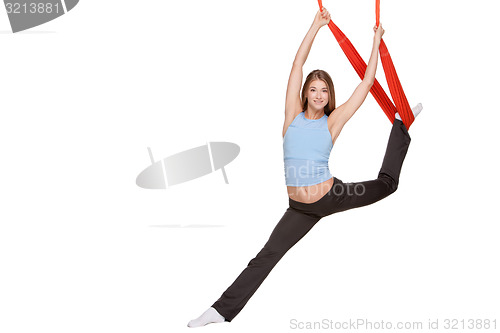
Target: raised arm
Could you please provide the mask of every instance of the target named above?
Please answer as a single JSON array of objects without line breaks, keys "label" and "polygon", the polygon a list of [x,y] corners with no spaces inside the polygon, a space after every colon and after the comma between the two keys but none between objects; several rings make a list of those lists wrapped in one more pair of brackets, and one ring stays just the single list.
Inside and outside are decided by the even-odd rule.
[{"label": "raised arm", "polygon": [[375,32],[371,54],[362,82],[358,85],[354,92],[348,100],[348,101],[338,107],[329,117],[329,126],[333,136],[333,141],[335,141],[346,122],[350,119],[363,103],[375,81],[375,74],[377,69],[379,48],[382,37],[385,31],[380,24],[379,27],[374,27],[374,32]]},{"label": "raised arm", "polygon": [[329,23],[330,19],[330,14],[323,6],[322,11],[318,10],[316,14],[313,22],[309,30],[303,40],[299,48],[293,63],[288,83],[286,95],[285,108],[285,121],[283,129],[283,137],[286,131],[286,130],[297,114],[301,112],[301,107],[300,92],[302,83],[303,73],[302,69],[308,56],[314,40],[317,33],[321,27]]}]

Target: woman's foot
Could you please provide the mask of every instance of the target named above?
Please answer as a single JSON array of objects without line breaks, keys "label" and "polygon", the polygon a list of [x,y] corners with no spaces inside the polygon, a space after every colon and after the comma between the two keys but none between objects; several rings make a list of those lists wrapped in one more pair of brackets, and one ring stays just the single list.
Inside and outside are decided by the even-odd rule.
[{"label": "woman's foot", "polygon": [[[422,111],[423,107],[421,103],[420,103],[413,107],[412,109],[413,115],[414,113],[414,118],[416,118],[418,114]],[[397,119],[401,121],[402,121],[401,117],[400,117],[399,113],[396,112],[395,117]]]},{"label": "woman's foot", "polygon": [[192,328],[194,327],[198,327],[206,325],[210,323],[221,323],[225,321],[224,317],[218,313],[216,309],[212,307],[211,307],[207,310],[199,317],[190,321],[187,326]]}]

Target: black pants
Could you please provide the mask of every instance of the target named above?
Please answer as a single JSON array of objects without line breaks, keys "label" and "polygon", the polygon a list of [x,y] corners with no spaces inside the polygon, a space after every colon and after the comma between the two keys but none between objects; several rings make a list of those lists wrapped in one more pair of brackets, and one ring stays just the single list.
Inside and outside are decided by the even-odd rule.
[{"label": "black pants", "polygon": [[400,171],[411,140],[407,130],[401,121],[395,119],[391,132],[383,162],[377,179],[358,183],[345,183],[334,177],[334,182],[331,190],[315,203],[302,203],[289,199],[289,206],[281,219],[272,232],[269,239],[257,256],[250,261],[248,265],[231,285],[212,306],[229,322],[238,314],[281,258],[293,246],[323,217],[346,210],[371,204],[380,200],[395,192],[398,186]]}]

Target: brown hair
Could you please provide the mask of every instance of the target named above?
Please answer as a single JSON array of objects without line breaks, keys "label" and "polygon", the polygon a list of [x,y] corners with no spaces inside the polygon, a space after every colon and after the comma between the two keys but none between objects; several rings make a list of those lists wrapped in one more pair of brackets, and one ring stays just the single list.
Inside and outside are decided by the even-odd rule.
[{"label": "brown hair", "polygon": [[324,112],[328,117],[335,108],[335,95],[333,82],[329,74],[322,70],[314,70],[308,75],[304,83],[301,95],[302,102],[303,104],[302,111],[306,111],[308,103],[306,93],[312,81],[316,80],[320,80],[324,81],[328,88],[329,100],[327,104],[324,108]]}]

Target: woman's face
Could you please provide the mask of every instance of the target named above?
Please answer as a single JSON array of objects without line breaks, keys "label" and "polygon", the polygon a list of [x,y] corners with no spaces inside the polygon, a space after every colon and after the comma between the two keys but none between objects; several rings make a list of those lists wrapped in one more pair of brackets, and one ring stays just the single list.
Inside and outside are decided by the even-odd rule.
[{"label": "woman's face", "polygon": [[308,106],[314,110],[319,111],[324,110],[324,107],[328,104],[329,100],[328,87],[324,81],[320,80],[313,80],[310,84],[309,88],[307,92]]}]

